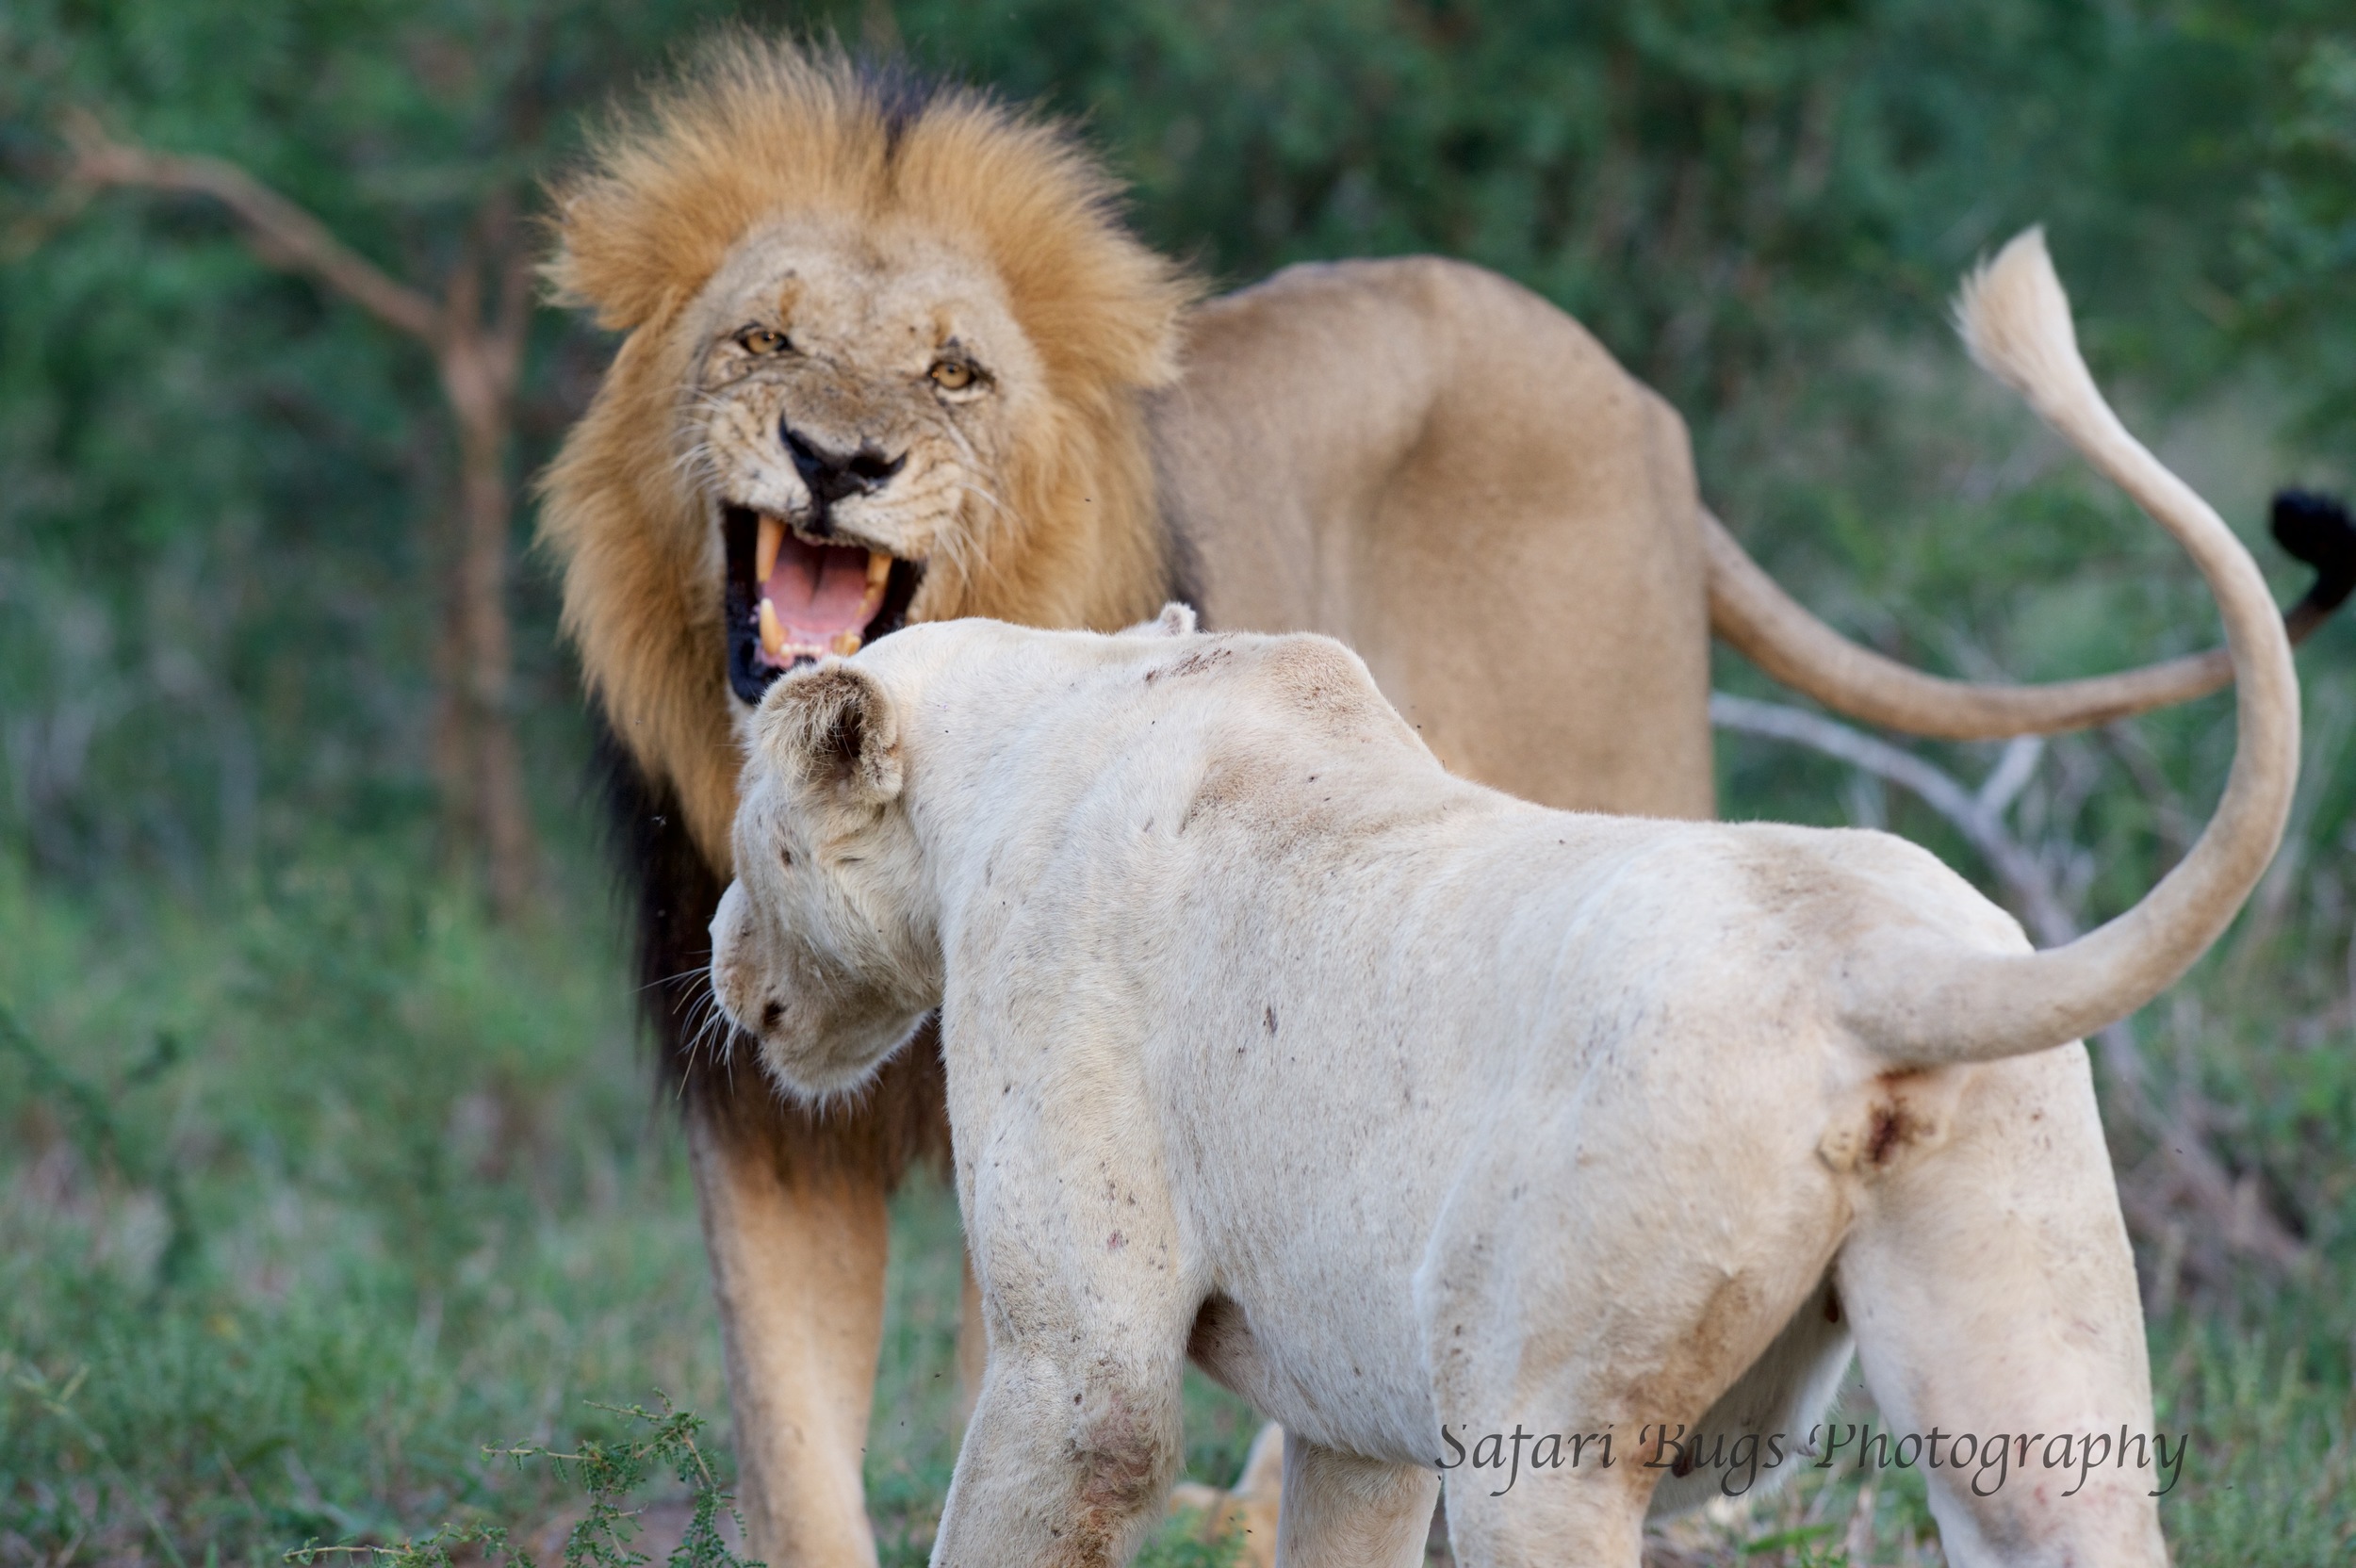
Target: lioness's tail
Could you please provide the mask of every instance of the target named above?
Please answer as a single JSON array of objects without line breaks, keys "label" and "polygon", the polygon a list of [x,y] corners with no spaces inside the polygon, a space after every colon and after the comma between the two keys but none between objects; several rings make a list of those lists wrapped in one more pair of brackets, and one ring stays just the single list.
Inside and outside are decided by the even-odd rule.
[{"label": "lioness's tail", "polygon": [[2049,1048],[2083,1037],[2131,1013],[2181,975],[2221,932],[2254,886],[2279,844],[2291,801],[2299,759],[2299,716],[2295,675],[2282,626],[2254,562],[2212,509],[2126,431],[2100,394],[2078,351],[2067,300],[2037,231],[2018,237],[1965,284],[1957,305],[1958,326],[1976,361],[2017,391],[2084,455],[2185,547],[2217,597],[2237,686],[2237,748],[2228,784],[2214,818],[2185,858],[2130,911],[2062,948],[2025,956],[1959,952],[1931,930],[1893,930],[1872,938],[1848,969],[1843,1016],[1879,1052],[1912,1062],[1967,1061]]}]

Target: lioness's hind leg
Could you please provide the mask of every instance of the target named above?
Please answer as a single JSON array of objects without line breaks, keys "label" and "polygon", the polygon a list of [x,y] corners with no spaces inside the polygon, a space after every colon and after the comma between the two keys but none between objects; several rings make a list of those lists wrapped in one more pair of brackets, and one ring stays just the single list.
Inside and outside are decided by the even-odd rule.
[{"label": "lioness's hind leg", "polygon": [[2148,1442],[2153,1426],[2146,1344],[2131,1255],[2082,1046],[2074,1045],[1976,1070],[1955,1112],[1952,1141],[1929,1156],[1863,1185],[1856,1225],[1836,1264],[1835,1275],[1889,1446],[1857,1451],[1865,1434],[1839,1427],[1826,1441],[1852,1445],[1831,1456],[1837,1464],[1914,1462],[1925,1478],[1948,1561],[1955,1566],[2070,1562],[2102,1568],[2167,1563],[2153,1494],[2170,1480]]},{"label": "lioness's hind leg", "polygon": [[[1694,1429],[1710,1437],[1780,1434],[1790,1442],[1803,1437],[1832,1400],[1855,1348],[1835,1286],[1827,1277],[1804,1300],[1768,1348],[1710,1408]],[[1682,1475],[1668,1472],[1654,1492],[1649,1511],[1651,1517],[1666,1517],[1698,1506],[1722,1494],[1728,1477],[1714,1467],[1697,1467]],[[1765,1472],[1751,1489],[1756,1495],[1771,1491],[1798,1467],[1786,1465]]]},{"label": "lioness's hind leg", "polygon": [[1277,1534],[1276,1562],[1283,1568],[1416,1568],[1422,1561],[1439,1489],[1438,1474],[1424,1467],[1370,1461],[1339,1453],[1294,1436],[1284,1443],[1282,1507]]}]

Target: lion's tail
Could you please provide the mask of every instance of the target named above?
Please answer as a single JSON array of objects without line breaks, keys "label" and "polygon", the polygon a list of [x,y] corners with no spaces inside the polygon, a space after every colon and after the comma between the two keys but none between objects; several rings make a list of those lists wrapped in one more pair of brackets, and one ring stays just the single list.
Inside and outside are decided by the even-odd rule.
[{"label": "lion's tail", "polygon": [[1964,284],[1956,310],[1959,328],[1975,360],[2016,390],[2088,460],[2183,544],[2217,596],[2237,687],[2237,747],[2230,777],[2216,814],[2189,854],[2134,908],[2065,947],[2023,956],[1960,952],[1931,930],[1894,929],[1873,936],[1847,970],[1843,1017],[1878,1053],[1924,1064],[1992,1058],[2057,1046],[2128,1016],[2184,972],[2225,927],[2260,877],[2279,844],[2293,794],[2299,759],[2299,715],[2296,678],[2283,629],[2256,564],[2212,508],[2132,436],[2106,403],[2079,354],[2066,297],[2037,229],[2021,235]]}]

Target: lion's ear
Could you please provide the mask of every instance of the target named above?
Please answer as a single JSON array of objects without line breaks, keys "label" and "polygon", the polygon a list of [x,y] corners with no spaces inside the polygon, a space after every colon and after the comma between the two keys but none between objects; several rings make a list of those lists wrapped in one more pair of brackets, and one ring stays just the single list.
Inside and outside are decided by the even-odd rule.
[{"label": "lion's ear", "polygon": [[803,781],[829,788],[867,804],[881,805],[899,796],[903,780],[896,703],[870,672],[850,663],[830,661],[781,678],[764,699],[757,721],[756,743],[775,764]]}]

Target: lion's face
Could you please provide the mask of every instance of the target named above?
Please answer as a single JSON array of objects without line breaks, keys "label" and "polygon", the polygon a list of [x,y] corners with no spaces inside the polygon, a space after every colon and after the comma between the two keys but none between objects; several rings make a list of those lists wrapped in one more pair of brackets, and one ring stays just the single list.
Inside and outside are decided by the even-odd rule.
[{"label": "lion's face", "polygon": [[547,475],[541,530],[564,571],[564,624],[613,732],[648,780],[678,802],[701,852],[721,869],[752,707],[782,672],[824,654],[846,653],[908,623],[981,614],[1039,626],[1112,628],[1152,612],[1170,581],[1140,395],[1175,376],[1178,319],[1193,286],[1121,225],[1113,183],[1067,135],[961,89],[892,87],[841,57],[731,35],[553,192],[561,243],[548,269],[561,294],[624,336],[601,387]]},{"label": "lion's face", "polygon": [[829,653],[844,655],[927,612],[932,569],[952,575],[1006,501],[994,491],[1013,431],[1043,401],[1041,364],[990,267],[932,237],[806,220],[748,236],[693,313],[702,351],[682,434],[721,546],[728,678],[735,695],[752,705],[783,671]]}]

